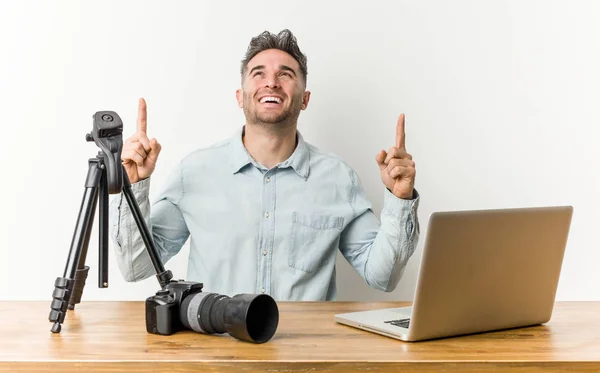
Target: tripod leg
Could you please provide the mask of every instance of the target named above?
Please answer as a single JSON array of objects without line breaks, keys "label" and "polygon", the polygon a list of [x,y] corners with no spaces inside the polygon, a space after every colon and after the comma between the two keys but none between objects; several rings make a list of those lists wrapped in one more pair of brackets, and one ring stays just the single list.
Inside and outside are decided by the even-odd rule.
[{"label": "tripod leg", "polygon": [[69,300],[68,307],[69,310],[74,310],[76,304],[80,303],[83,291],[90,267],[85,265],[89,243],[93,226],[94,214],[95,216],[96,203],[98,199],[98,189],[95,187],[89,218],[86,216],[89,220],[86,224],[85,231],[85,235],[82,248],[79,257],[74,279],[73,289]]},{"label": "tripod leg", "polygon": [[137,203],[127,174],[123,166],[121,166],[123,175],[123,186],[122,191],[127,201],[146,248],[157,274],[155,274],[162,288],[163,288],[169,283],[172,278],[172,274],[170,270],[165,270],[158,252],[154,244],[152,235],[145,222],[141,211]]},{"label": "tripod leg", "polygon": [[99,252],[99,260],[98,283],[98,288],[104,288],[108,287],[108,262],[109,250],[108,246],[109,242],[109,198],[107,174],[103,171],[99,185]]},{"label": "tripod leg", "polygon": [[[58,333],[61,329],[61,325],[64,321],[76,280],[76,273],[78,268],[85,268],[85,260],[90,233],[93,222],[93,217],[98,196],[98,185],[102,174],[101,161],[98,159],[89,159],[89,166],[84,195],[80,209],[63,277],[58,277],[55,282],[55,288],[49,316],[49,321],[54,322],[51,332]],[[80,297],[84,286],[81,284],[78,294],[75,298]]]}]

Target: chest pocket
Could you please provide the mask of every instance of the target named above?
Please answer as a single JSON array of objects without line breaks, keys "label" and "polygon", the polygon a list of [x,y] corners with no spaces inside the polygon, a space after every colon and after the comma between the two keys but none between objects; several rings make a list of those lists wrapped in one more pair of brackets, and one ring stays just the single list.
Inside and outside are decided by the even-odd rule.
[{"label": "chest pocket", "polygon": [[338,240],[344,225],[344,217],[293,212],[292,217],[292,222],[291,243],[289,251],[288,262],[288,266],[307,272],[313,272],[319,268],[329,263],[332,253],[331,249]]}]

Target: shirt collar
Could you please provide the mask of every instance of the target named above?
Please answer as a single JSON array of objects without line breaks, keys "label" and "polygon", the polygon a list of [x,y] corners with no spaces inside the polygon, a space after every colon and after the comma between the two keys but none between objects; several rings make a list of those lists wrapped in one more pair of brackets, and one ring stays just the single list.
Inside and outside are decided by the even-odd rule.
[{"label": "shirt collar", "polygon": [[[245,126],[238,131],[230,143],[230,160],[232,172],[236,173],[249,164],[251,164],[257,168],[266,170],[266,168],[254,160],[245,147],[242,140],[243,135],[245,130]],[[296,148],[290,157],[276,166],[278,168],[283,168],[292,167],[298,175],[305,179],[308,177],[309,171],[309,153],[308,145],[304,140],[299,131],[297,131],[297,144]]]}]

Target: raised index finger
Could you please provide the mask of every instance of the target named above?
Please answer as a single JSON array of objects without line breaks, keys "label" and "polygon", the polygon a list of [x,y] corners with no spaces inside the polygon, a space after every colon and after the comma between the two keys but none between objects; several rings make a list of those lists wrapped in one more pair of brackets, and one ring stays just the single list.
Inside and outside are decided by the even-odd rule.
[{"label": "raised index finger", "polygon": [[405,145],[405,115],[401,114],[399,118],[397,123],[396,134],[396,147],[397,147],[403,150],[406,150]]},{"label": "raised index finger", "polygon": [[140,132],[146,133],[147,127],[147,108],[146,104],[145,99],[141,98],[139,100],[138,108],[137,127],[137,131]]}]

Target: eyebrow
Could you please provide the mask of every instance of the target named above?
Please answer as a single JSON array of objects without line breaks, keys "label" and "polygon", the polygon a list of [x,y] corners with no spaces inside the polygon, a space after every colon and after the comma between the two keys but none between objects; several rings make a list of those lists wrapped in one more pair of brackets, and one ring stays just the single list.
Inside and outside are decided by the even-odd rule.
[{"label": "eyebrow", "polygon": [[296,75],[296,74],[295,70],[290,67],[289,67],[285,65],[281,65],[280,68],[281,70],[288,71],[292,72],[294,75],[295,77]]},{"label": "eyebrow", "polygon": [[[280,70],[289,71],[293,73],[295,77],[297,75],[294,69],[286,65],[281,65],[280,68]],[[261,70],[265,68],[265,66],[263,65],[258,65],[254,67],[248,72],[248,75],[250,75],[256,70]]]}]

